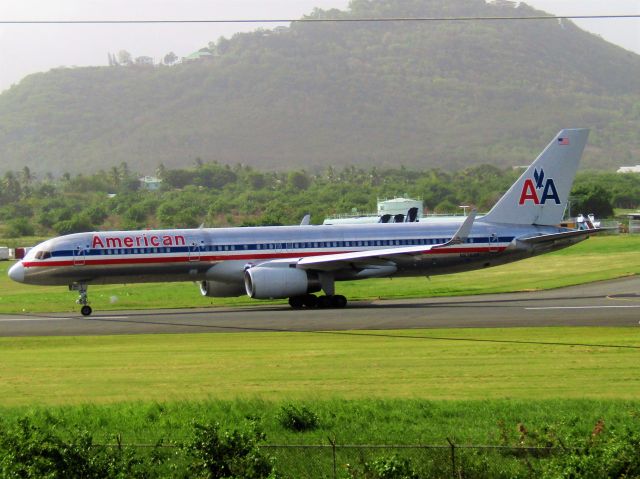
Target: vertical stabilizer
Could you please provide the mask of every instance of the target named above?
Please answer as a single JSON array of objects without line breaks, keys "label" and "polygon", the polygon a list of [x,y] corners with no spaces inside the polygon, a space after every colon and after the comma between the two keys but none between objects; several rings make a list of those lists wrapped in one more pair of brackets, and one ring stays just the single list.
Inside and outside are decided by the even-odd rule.
[{"label": "vertical stabilizer", "polygon": [[562,220],[571,188],[589,133],[589,129],[564,129],[558,133],[545,149],[523,174],[500,199],[487,215],[483,216],[482,221],[498,223],[550,225],[559,224]]}]

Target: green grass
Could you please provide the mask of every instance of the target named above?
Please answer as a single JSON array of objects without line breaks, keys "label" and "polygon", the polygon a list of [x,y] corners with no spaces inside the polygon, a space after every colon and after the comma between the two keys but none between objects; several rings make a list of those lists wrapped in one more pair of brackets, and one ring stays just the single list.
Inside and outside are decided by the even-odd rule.
[{"label": "green grass", "polygon": [[249,418],[259,418],[269,443],[300,444],[328,444],[327,437],[334,437],[342,444],[446,444],[447,437],[459,444],[517,444],[517,424],[522,423],[532,432],[552,424],[559,433],[570,433],[578,437],[588,437],[598,419],[605,418],[609,426],[628,424],[640,427],[640,401],[602,400],[497,400],[449,401],[409,399],[318,399],[293,403],[305,405],[319,416],[319,429],[302,433],[291,432],[278,424],[277,415],[285,401],[270,401],[258,399],[237,399],[233,400],[210,400],[199,402],[141,402],[111,405],[89,405],[56,407],[0,408],[0,416],[8,421],[28,414],[37,423],[54,426],[59,430],[78,428],[91,431],[99,441],[112,441],[115,434],[120,433],[125,443],[151,444],[161,439],[179,441],[188,437],[193,421],[216,421],[227,427],[241,426]]},{"label": "green grass", "polygon": [[[314,333],[262,333],[22,338],[0,338],[0,427],[8,429],[20,418],[28,417],[38,426],[61,437],[75,438],[79,431],[88,431],[98,443],[153,444],[176,444],[191,438],[194,423],[220,422],[223,428],[243,428],[249,420],[258,422],[268,444],[328,444],[330,437],[340,444],[449,444],[536,446],[550,443],[571,446],[588,445],[595,425],[603,419],[607,438],[622,437],[626,429],[640,430],[640,380],[634,372],[640,359],[640,333],[634,328],[526,328],[512,329]],[[529,477],[545,468],[545,460],[497,451],[464,449],[457,452],[457,467],[472,477]],[[450,466],[448,450],[364,449],[337,449],[338,477],[350,477],[346,467],[397,454],[412,461],[424,477],[435,477]],[[332,477],[331,449],[265,449],[275,460],[284,477]],[[319,416],[319,429],[302,433],[286,430],[277,419],[283,404],[303,404]],[[178,449],[162,449],[169,464],[158,473],[163,477],[184,469],[188,458]],[[519,431],[523,426],[528,432],[524,438]]]},{"label": "green grass", "polygon": [[[329,441],[337,443],[335,459],[338,478],[370,477],[362,474],[363,464],[382,458],[400,457],[409,461],[419,477],[452,477],[449,441],[461,446],[494,445],[511,447],[506,450],[456,448],[455,477],[540,477],[554,460],[575,451],[567,448],[590,446],[603,450],[607,447],[616,447],[619,455],[631,460],[635,451],[629,445],[626,451],[620,447],[629,432],[640,430],[640,401],[537,400],[529,401],[486,400],[474,401],[384,400],[377,399],[341,400],[313,400],[302,403],[317,415],[319,422],[317,429],[303,433],[286,430],[277,418],[286,402],[249,400],[161,403],[134,403],[114,405],[71,406],[54,408],[0,409],[0,426],[10,431],[19,418],[28,418],[32,424],[70,442],[82,431],[88,432],[97,444],[121,443],[139,459],[150,454],[151,449],[126,445],[157,444],[169,445],[154,453],[156,460],[147,462],[147,477],[190,477],[186,467],[190,461],[185,452],[175,446],[193,439],[194,424],[220,423],[223,430],[247,429],[251,420],[265,435],[264,443],[274,446],[260,451],[273,458],[280,478],[333,477],[332,450]],[[556,445],[556,453],[550,456],[524,453],[523,447]],[[412,449],[389,446],[394,445],[437,445],[440,449]],[[592,434],[595,424],[605,424],[605,429],[595,439]],[[323,444],[325,448],[304,448],[299,446]],[[350,444],[362,445],[356,448],[339,447]],[[364,445],[381,445],[376,449]],[[281,445],[294,445],[298,447],[286,448]],[[559,477],[557,473],[544,477]],[[162,457],[166,462],[156,462]]]},{"label": "green grass", "polygon": [[[577,245],[557,252],[494,268],[472,272],[423,278],[372,279],[363,281],[341,283],[337,285],[338,292],[353,300],[379,298],[404,298],[492,293],[554,288],[613,278],[640,273],[640,236],[597,236]],[[198,307],[261,304],[246,297],[234,298],[207,298],[201,296],[197,287],[192,283],[158,283],[154,284],[98,286],[89,287],[89,296],[94,310]],[[69,292],[66,287],[41,287],[18,284],[9,280],[6,273],[11,263],[3,261],[0,265],[0,313],[13,312],[41,312],[76,311],[75,299],[77,294]]]},{"label": "green grass", "polygon": [[[226,427],[237,427],[250,418],[257,419],[271,444],[327,444],[329,436],[344,444],[446,444],[447,437],[458,444],[520,444],[519,424],[523,424],[531,435],[562,437],[567,445],[584,444],[597,421],[604,418],[607,431],[619,431],[624,427],[640,429],[640,378],[636,373],[640,358],[640,331],[636,328],[551,328],[474,329],[303,333],[257,333],[75,337],[0,338],[0,422],[9,423],[26,415],[42,426],[72,437],[79,430],[88,430],[97,442],[113,442],[117,433],[125,443],[150,443],[185,440],[191,433],[192,422],[218,421]],[[340,292],[352,298],[409,297],[512,291],[562,286],[640,273],[640,237],[595,237],[575,247],[503,267],[469,273],[422,279],[372,280],[339,285]],[[200,297],[195,285],[183,284],[91,287],[92,303],[98,309],[205,306],[212,304],[260,304],[244,298],[230,301]],[[3,273],[0,279],[0,311],[62,311],[74,309],[74,295],[63,288],[37,288],[11,283]],[[330,452],[273,450],[288,477],[330,477]],[[302,403],[319,415],[320,429],[298,434],[284,429],[276,419],[281,406],[289,402]],[[483,451],[482,456],[500,471],[519,471],[527,478],[528,461],[509,465],[516,458]],[[364,460],[360,452],[338,451],[339,466]],[[368,458],[393,455],[395,450],[368,451]],[[430,455],[415,458],[429,461]]]},{"label": "green grass", "polygon": [[[133,401],[202,401],[212,399],[257,398],[274,401],[343,398],[415,398],[435,400],[588,398],[593,399],[636,399],[640,397],[640,377],[636,374],[640,360],[640,330],[629,328],[513,328],[509,329],[477,329],[304,333],[243,333],[68,337],[0,338],[0,405],[6,406],[128,402]],[[604,347],[596,345],[633,346],[629,348]]]}]

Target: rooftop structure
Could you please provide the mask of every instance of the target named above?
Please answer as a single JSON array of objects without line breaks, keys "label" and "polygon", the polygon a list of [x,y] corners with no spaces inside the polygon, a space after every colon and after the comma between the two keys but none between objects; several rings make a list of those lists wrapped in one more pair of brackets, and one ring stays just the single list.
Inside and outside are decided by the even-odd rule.
[{"label": "rooftop structure", "polygon": [[154,191],[158,190],[161,186],[162,180],[156,177],[149,176],[145,176],[139,179],[140,183],[140,187],[147,190]]},{"label": "rooftop structure", "polygon": [[640,173],[640,165],[635,165],[637,166],[624,166],[620,167],[617,171],[617,173]]}]

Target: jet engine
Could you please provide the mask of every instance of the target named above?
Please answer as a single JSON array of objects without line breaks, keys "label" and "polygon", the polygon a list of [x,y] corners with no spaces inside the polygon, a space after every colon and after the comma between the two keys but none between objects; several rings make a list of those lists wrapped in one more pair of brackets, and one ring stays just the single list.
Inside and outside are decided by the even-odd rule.
[{"label": "jet engine", "polygon": [[246,269],[244,279],[246,292],[251,298],[260,299],[273,299],[293,297],[319,291],[321,288],[318,280],[314,278],[310,278],[306,271],[292,267],[287,263],[280,263],[276,264],[264,264],[252,267]]},{"label": "jet engine", "polygon": [[243,295],[245,291],[242,283],[229,283],[210,280],[200,281],[200,291],[203,296],[212,297],[235,297]]}]

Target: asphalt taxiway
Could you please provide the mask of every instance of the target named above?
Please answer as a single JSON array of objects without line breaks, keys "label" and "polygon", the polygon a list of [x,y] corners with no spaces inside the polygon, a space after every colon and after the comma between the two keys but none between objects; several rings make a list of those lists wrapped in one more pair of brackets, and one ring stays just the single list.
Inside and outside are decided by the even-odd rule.
[{"label": "asphalt taxiway", "polygon": [[401,300],[353,301],[344,309],[293,310],[288,306],[268,306],[258,304],[250,307],[102,312],[96,311],[88,318],[69,313],[8,314],[0,315],[0,336],[96,335],[262,331],[264,332],[434,328],[544,327],[549,326],[624,326],[640,328],[640,276],[547,291],[458,297]]}]

